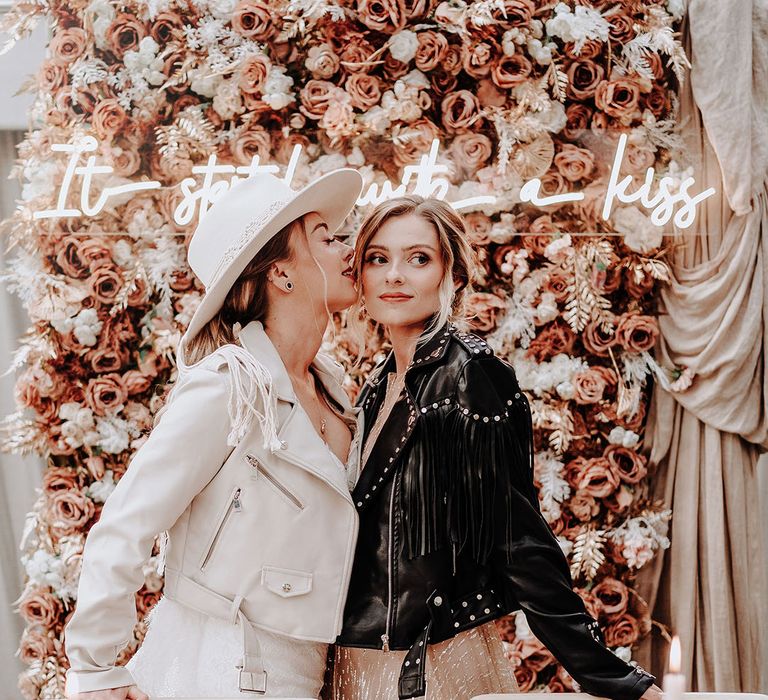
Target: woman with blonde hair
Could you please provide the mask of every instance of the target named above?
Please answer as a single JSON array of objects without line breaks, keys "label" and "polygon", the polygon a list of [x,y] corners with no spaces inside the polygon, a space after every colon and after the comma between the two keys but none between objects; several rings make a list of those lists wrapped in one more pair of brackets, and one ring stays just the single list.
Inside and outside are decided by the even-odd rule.
[{"label": "woman with blonde hair", "polygon": [[[344,169],[328,174],[297,193],[272,175],[257,175],[236,184],[208,210],[191,240],[188,262],[207,289],[178,348],[179,377],[145,444],[138,450],[86,540],[76,609],[64,632],[68,657],[67,695],[75,700],[143,700],[149,695],[164,697],[230,697],[253,693],[273,697],[318,697],[323,681],[327,648],[340,631],[358,523],[349,492],[345,462],[356,457],[351,431],[356,417],[340,384],[344,374],[338,364],[318,353],[331,313],[347,308],[357,298],[351,274],[351,248],[334,236],[358,198],[363,181],[356,171]],[[156,534],[166,531],[164,596],[152,610],[146,639],[126,668],[115,664],[118,655],[137,621],[134,594],[141,586]]]},{"label": "woman with blonde hair", "polygon": [[462,303],[472,279],[473,262],[461,217],[442,201],[406,195],[377,206],[363,222],[355,244],[355,271],[365,315],[385,328],[393,350],[368,379],[357,400],[364,412],[363,454],[353,496],[361,520],[342,633],[336,644],[332,692],[336,700],[427,697],[433,700],[466,700],[478,694],[516,691],[516,683],[493,620],[522,608],[534,633],[550,649],[586,692],[624,700],[659,697],[651,674],[623,662],[605,646],[597,624],[572,588],[567,561],[540,511],[533,481],[533,439],[530,409],[511,366],[499,359],[480,337],[461,331]]}]

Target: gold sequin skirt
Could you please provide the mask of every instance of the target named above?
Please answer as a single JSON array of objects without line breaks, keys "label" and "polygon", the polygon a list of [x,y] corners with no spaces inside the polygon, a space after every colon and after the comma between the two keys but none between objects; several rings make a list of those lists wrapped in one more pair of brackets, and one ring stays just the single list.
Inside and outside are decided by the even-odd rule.
[{"label": "gold sequin skirt", "polygon": [[[519,691],[510,662],[505,656],[502,642],[495,623],[491,622],[461,633],[446,641],[428,646],[426,662],[426,700],[468,700],[474,696],[489,693],[515,693]],[[334,700],[397,700],[398,694],[397,688],[401,665],[407,652],[403,651],[384,652],[380,650],[336,646],[330,697]]]}]

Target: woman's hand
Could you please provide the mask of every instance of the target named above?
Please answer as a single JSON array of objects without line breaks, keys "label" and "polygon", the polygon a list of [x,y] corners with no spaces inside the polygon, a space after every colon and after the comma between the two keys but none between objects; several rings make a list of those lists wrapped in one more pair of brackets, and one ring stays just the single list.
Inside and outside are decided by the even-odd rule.
[{"label": "woman's hand", "polygon": [[116,688],[78,693],[74,695],[68,695],[66,700],[150,700],[149,696],[143,692],[135,685],[129,685]]},{"label": "woman's hand", "polygon": [[654,684],[645,691],[640,700],[662,700],[662,690],[658,686]]}]

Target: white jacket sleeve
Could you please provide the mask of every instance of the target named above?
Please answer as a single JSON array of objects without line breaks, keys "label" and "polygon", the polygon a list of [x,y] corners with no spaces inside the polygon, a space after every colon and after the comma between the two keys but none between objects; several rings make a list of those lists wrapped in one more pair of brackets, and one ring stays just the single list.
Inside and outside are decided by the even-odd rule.
[{"label": "white jacket sleeve", "polygon": [[182,379],[147,440],[134,456],[126,472],[105,504],[99,521],[92,527],[85,544],[76,609],[65,629],[65,647],[71,666],[67,674],[66,690],[68,694],[118,687],[134,683],[128,669],[115,666],[117,655],[130,639],[136,620],[135,593],[144,583],[143,567],[150,556],[155,536],[173,525],[194,498],[215,475],[232,449],[227,443],[230,421],[228,410],[229,383],[227,373],[211,367],[197,366]]}]

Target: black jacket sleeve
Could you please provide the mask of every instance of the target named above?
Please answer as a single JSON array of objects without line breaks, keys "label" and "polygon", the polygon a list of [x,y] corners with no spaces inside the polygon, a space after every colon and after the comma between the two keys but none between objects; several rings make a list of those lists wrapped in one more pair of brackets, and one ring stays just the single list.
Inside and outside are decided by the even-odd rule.
[{"label": "black jacket sleeve", "polygon": [[[513,368],[494,356],[480,361],[471,361],[464,367],[462,401],[507,408],[507,421],[501,422],[513,435],[503,444],[516,446],[503,456],[508,462],[508,484],[496,489],[495,521],[497,525],[491,564],[498,578],[503,582],[505,602],[509,610],[522,609],[534,634],[554,655],[586,692],[621,700],[636,700],[656,681],[653,676],[624,662],[605,646],[598,624],[586,611],[583,601],[573,589],[567,560],[539,508],[532,475],[532,424],[529,404],[519,388]],[[506,517],[499,517],[501,509],[507,510]]]}]

